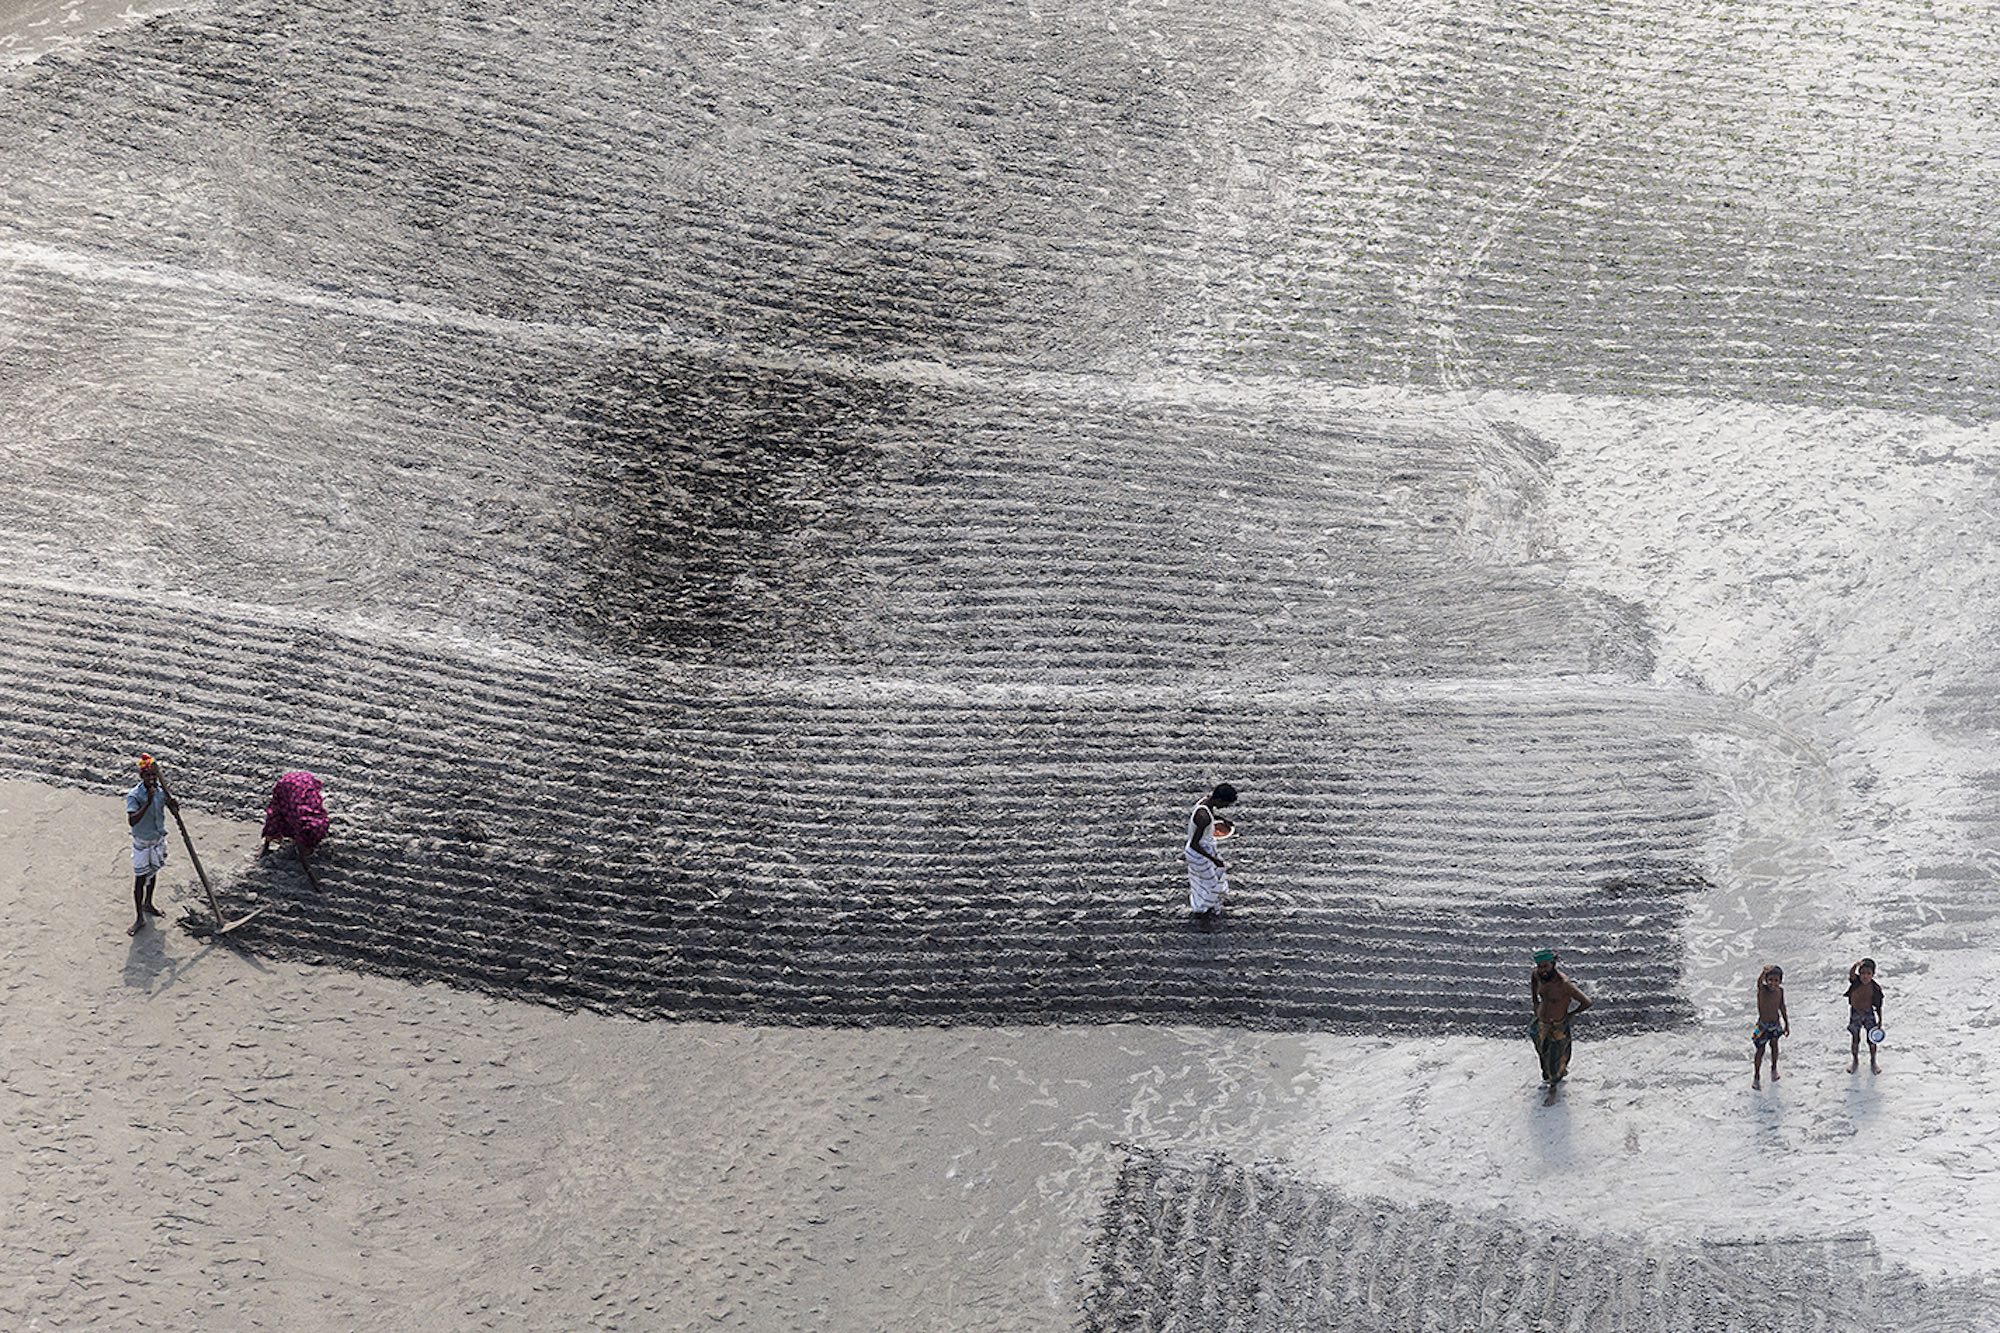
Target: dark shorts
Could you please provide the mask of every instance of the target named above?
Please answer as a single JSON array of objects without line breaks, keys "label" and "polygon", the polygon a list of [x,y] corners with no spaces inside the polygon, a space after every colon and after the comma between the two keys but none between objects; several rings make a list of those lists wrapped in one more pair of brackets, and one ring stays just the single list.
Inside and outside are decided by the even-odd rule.
[{"label": "dark shorts", "polygon": [[1770,1023],[1758,1022],[1753,1029],[1753,1043],[1760,1049],[1767,1044],[1777,1042],[1783,1034],[1783,1023]]},{"label": "dark shorts", "polygon": [[1852,1035],[1860,1036],[1878,1025],[1876,1010],[1851,1010],[1848,1029]]}]

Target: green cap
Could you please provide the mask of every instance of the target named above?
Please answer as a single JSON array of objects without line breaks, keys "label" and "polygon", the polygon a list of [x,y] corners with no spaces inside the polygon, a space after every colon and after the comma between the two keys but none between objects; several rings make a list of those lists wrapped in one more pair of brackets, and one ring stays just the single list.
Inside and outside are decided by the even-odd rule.
[{"label": "green cap", "polygon": [[1552,962],[1556,960],[1556,952],[1552,949],[1543,948],[1534,952],[1533,959],[1536,963]]}]

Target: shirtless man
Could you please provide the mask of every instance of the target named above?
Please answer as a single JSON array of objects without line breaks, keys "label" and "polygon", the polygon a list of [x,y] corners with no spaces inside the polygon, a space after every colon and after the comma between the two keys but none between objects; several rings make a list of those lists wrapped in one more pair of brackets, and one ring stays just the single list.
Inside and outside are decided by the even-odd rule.
[{"label": "shirtless man", "polygon": [[[1858,1071],[1860,1044],[1863,1036],[1882,1026],[1883,990],[1875,980],[1876,964],[1872,958],[1864,958],[1851,967],[1846,995],[1850,1005],[1849,1030],[1852,1038],[1851,1049],[1850,1074]],[[1871,1073],[1879,1073],[1878,1045],[1870,1035],[1869,1050]]]},{"label": "shirtless man", "polygon": [[1770,1047],[1772,1082],[1779,1081],[1779,1039],[1789,1035],[1789,1022],[1783,986],[1783,972],[1781,967],[1769,965],[1760,972],[1756,987],[1758,1018],[1752,1034],[1755,1053],[1753,1068],[1753,1089],[1761,1088],[1761,1072],[1766,1044]]},{"label": "shirtless man", "polygon": [[1571,1047],[1570,1018],[1592,1007],[1592,1001],[1556,967],[1559,956],[1553,949],[1541,949],[1534,954],[1535,969],[1531,972],[1530,987],[1534,1019],[1532,1033],[1542,1068],[1542,1081],[1552,1089],[1566,1076]]}]

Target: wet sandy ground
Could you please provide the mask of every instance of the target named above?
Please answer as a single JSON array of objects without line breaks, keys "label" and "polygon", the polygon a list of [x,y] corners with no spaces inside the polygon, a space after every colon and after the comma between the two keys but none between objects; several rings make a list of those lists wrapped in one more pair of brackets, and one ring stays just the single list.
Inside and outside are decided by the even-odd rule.
[{"label": "wet sandy ground", "polygon": [[[236,954],[166,928],[127,941],[117,802],[16,782],[0,784],[0,898],[12,923],[0,962],[9,1039],[0,1063],[5,1213],[0,1229],[0,1313],[11,1328],[257,1327],[334,1329],[620,1327],[1041,1329],[1074,1323],[1119,1142],[1153,1140],[1256,1155],[1297,1115],[1314,1079],[1296,1039],[1158,1028],[823,1031],[613,1020]],[[206,865],[230,876],[253,849],[255,829],[196,815],[191,824]],[[184,859],[167,872],[176,913],[199,900]]]},{"label": "wet sandy ground", "polygon": [[[240,1328],[619,1327],[1019,1329],[1164,1326],[1174,1311],[1216,1327],[1306,1327],[1332,1309],[1381,1329],[1425,1327],[1426,1289],[1501,1328],[1538,1314],[1588,1327],[1663,1328],[1690,1302],[1727,1329],[1767,1327],[1773,1264],[1803,1328],[1865,1308],[1921,1310],[1898,1329],[1977,1329],[2000,1189],[1985,1135],[1995,1104],[1991,962],[1892,978],[1907,1042],[1887,1048],[1884,1074],[1846,1074],[1831,978],[1796,966],[1784,1081],[1750,1091],[1740,1021],[1675,1036],[1582,1037],[1567,1096],[1544,1107],[1526,1042],[1285,1036],[1161,1027],[808,1030],[609,1019],[244,955],[159,929],[128,943],[118,802],[13,781],[0,786],[9,1044],[0,1071],[7,1209],[0,1233],[0,1310],[23,1328],[147,1327],[204,1318]],[[256,830],[195,815],[206,861],[238,892]],[[185,863],[175,862],[165,896],[179,912],[199,902]],[[1553,1227],[1568,1258],[1553,1279],[1538,1248]],[[1266,1163],[1248,1186],[1230,1164]]]}]

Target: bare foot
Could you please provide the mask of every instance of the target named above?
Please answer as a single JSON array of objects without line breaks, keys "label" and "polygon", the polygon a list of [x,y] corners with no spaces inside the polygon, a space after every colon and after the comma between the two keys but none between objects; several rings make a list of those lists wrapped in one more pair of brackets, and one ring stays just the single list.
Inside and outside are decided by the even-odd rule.
[{"label": "bare foot", "polygon": [[1753,1076],[1753,1089],[1761,1089],[1762,1085],[1761,1080],[1757,1077]]},{"label": "bare foot", "polygon": [[162,916],[163,912],[155,907],[150,901],[144,905],[143,911],[146,915],[155,916]]},{"label": "bare foot", "polygon": [[1851,1074],[1858,1071],[1858,1059],[1850,1061],[1849,1071]]},{"label": "bare foot", "polygon": [[1774,1067],[1771,1077],[1772,1081],[1775,1082],[1779,1080],[1780,1075],[1776,1068]]},{"label": "bare foot", "polygon": [[128,936],[136,936],[145,925],[144,917],[139,917],[127,931]]}]

